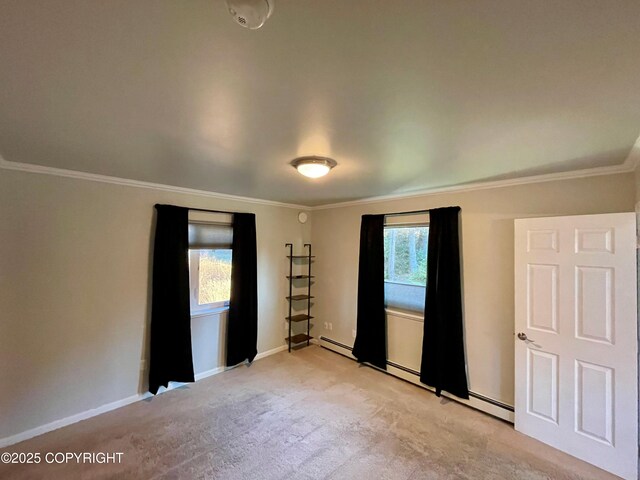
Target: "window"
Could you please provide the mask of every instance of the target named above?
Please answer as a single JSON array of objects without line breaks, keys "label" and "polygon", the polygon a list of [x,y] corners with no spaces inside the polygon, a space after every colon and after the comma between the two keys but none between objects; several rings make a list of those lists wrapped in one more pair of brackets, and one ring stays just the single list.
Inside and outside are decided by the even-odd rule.
[{"label": "window", "polygon": [[197,313],[223,307],[228,306],[230,297],[231,283],[232,249],[190,249],[189,256],[191,299],[191,313]]},{"label": "window", "polygon": [[231,286],[232,254],[231,248],[233,232],[231,224],[231,217],[218,214],[206,214],[200,213],[192,215],[190,211],[189,236],[189,256],[191,307],[191,314],[203,314],[229,305]]},{"label": "window", "polygon": [[428,224],[413,224],[391,224],[385,225],[384,232],[385,292],[385,303],[388,308],[424,313],[428,236],[429,231]]}]

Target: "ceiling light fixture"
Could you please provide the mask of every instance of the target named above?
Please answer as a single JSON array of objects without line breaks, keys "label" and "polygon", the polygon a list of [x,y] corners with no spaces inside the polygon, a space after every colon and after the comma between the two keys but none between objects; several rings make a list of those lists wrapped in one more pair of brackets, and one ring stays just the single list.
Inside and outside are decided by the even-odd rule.
[{"label": "ceiling light fixture", "polygon": [[296,157],[291,163],[291,165],[296,168],[298,172],[305,176],[312,178],[316,178],[321,177],[329,173],[329,171],[337,165],[336,161],[328,157],[312,156]]},{"label": "ceiling light fixture", "polygon": [[274,4],[274,0],[226,0],[226,2],[229,12],[237,23],[242,26],[253,30],[258,29],[263,25],[273,12]]}]

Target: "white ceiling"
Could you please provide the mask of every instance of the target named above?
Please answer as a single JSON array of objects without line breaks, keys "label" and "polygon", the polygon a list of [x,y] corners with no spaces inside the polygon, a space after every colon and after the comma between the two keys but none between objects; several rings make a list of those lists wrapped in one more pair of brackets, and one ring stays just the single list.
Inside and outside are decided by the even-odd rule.
[{"label": "white ceiling", "polygon": [[[640,132],[640,0],[492,0],[278,0],[274,14],[262,29],[253,32],[235,25],[222,0],[3,0],[0,12],[0,155],[9,160],[245,196],[312,205],[494,179],[622,164]],[[325,179],[311,180],[298,175],[289,163],[294,156],[310,154],[330,155],[340,163]]]}]

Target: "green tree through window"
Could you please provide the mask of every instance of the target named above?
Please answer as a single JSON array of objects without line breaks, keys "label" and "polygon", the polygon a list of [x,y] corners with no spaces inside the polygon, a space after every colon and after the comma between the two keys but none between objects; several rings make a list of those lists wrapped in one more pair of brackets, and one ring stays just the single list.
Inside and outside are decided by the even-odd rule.
[{"label": "green tree through window", "polygon": [[418,225],[404,226],[400,225],[386,226],[384,230],[385,292],[385,305],[389,308],[420,313],[424,311],[426,288],[427,252],[429,230],[427,225]]},{"label": "green tree through window", "polygon": [[428,232],[428,226],[398,227],[385,227],[384,234],[385,281],[426,286],[426,275]]}]

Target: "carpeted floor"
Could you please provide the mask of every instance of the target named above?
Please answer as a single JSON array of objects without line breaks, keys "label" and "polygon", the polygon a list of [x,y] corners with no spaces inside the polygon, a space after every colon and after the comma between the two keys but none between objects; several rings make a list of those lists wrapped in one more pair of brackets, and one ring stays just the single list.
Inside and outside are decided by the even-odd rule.
[{"label": "carpeted floor", "polygon": [[399,479],[610,479],[617,478],[514,431],[511,425],[451,401],[443,401],[425,390],[357,363],[314,345],[291,354],[284,352],[256,362],[250,367],[240,367],[201,381],[187,388],[178,389],[10,447],[7,452],[123,452],[121,464],[76,464],[0,465],[0,478],[92,479],[97,478],[139,479],[319,479],[323,478],[356,480]]}]

